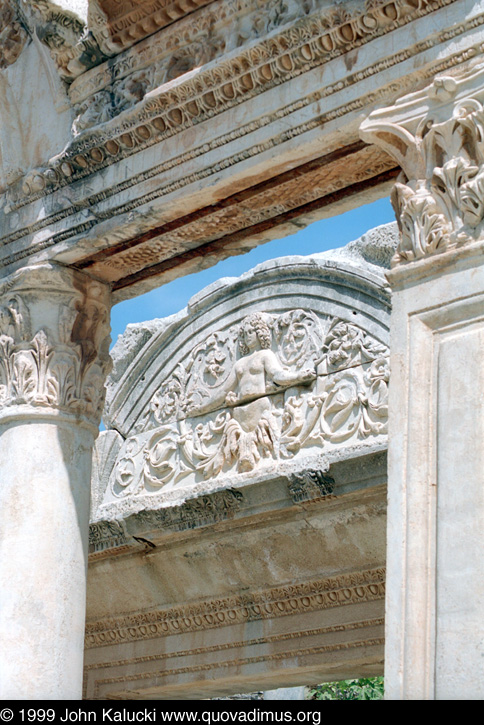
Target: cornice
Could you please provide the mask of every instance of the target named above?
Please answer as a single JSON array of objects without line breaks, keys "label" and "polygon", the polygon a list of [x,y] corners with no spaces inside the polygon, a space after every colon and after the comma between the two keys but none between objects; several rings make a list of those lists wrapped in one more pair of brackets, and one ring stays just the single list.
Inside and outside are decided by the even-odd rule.
[{"label": "cornice", "polygon": [[169,507],[153,510],[143,510],[136,514],[129,516],[123,521],[102,520],[92,523],[89,528],[89,544],[90,560],[102,556],[123,553],[144,541],[136,535],[152,531],[174,532],[180,532],[213,525],[218,522],[232,519],[239,510],[244,499],[244,495],[240,490],[226,489],[185,501],[182,505]]},{"label": "cornice", "polygon": [[86,623],[86,649],[155,638],[168,635],[199,631],[262,620],[376,600],[384,598],[385,568],[378,568],[367,571],[341,575],[324,579],[239,595],[156,611]]},{"label": "cornice", "polygon": [[[133,187],[145,180],[163,176],[166,172],[246,135],[273,122],[284,118],[297,110],[329,97],[338,91],[417,55],[433,45],[440,36],[420,42],[406,51],[398,53],[354,74],[350,74],[336,86],[331,85],[273,113],[264,114],[255,122],[246,124],[231,132],[218,136],[208,143],[197,146],[147,170],[134,175],[126,180],[88,196],[80,202],[41,217],[38,221],[28,226],[22,221],[17,222],[17,229],[5,235],[2,241],[4,253],[0,266],[6,266],[29,257],[32,253],[32,241],[28,236],[36,234],[35,251],[51,248],[66,239],[85,234],[99,223],[98,216],[59,232],[52,233],[40,240],[36,232],[47,229],[74,214],[83,213],[86,208],[93,208],[99,203]],[[413,79],[409,78],[385,87],[303,123],[281,132],[262,144],[256,144],[240,152],[226,157],[222,163],[224,169],[269,150],[275,149],[288,140],[308,132],[336,119],[396,93],[404,93],[411,90]],[[171,182],[163,184],[147,196],[132,199],[105,214],[122,214],[138,208],[145,203],[159,199],[187,185],[209,178],[221,170],[221,163],[215,163]],[[421,73],[422,79],[431,80],[435,74],[445,72],[475,57],[480,52],[478,47],[470,47],[465,50],[433,63]],[[54,190],[45,188],[10,204],[11,213],[23,214],[21,207]],[[461,26],[456,26],[445,35],[447,39],[458,36],[467,29],[484,24],[484,14]],[[12,253],[8,247],[25,236],[26,245]]]},{"label": "cornice", "polygon": [[213,0],[138,0],[134,3],[123,0],[90,0],[89,15],[89,26],[103,49],[108,54],[115,53],[138,42],[143,38],[176,21],[200,7],[209,4]]},{"label": "cornice", "polygon": [[50,0],[18,0],[17,4],[23,20],[31,35],[35,36],[47,47],[61,77],[68,82],[105,60],[106,56],[100,49],[96,40],[76,13]]},{"label": "cornice", "polygon": [[[11,191],[11,209],[15,208],[93,173],[196,124],[213,117],[303,73],[431,12],[451,4],[454,0],[419,0],[417,8],[405,0],[397,0],[383,5],[379,3],[347,24],[340,24],[328,29],[324,14],[319,13],[300,20],[288,28],[250,47],[244,47],[210,63],[199,70],[189,73],[149,94],[131,110],[89,132],[82,133],[46,168],[34,170]],[[353,76],[353,84],[442,40],[440,35],[382,62]],[[484,14],[443,34],[447,37],[460,34],[466,29],[484,24]],[[341,90],[349,81],[341,81],[320,93],[320,98]],[[389,19],[390,7],[395,17]],[[300,108],[311,101],[301,101]],[[343,116],[349,109],[339,111]]]}]

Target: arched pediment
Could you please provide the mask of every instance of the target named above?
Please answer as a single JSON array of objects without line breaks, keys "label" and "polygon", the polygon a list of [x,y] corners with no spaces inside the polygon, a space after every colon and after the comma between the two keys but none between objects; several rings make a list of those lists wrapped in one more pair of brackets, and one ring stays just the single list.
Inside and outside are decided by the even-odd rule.
[{"label": "arched pediment", "polygon": [[281,471],[325,470],[335,458],[352,457],[386,444],[389,298],[378,257],[389,258],[395,241],[394,226],[378,229],[341,251],[309,257],[287,257],[265,263],[239,278],[223,279],[194,296],[185,310],[172,317],[129,328],[114,348],[115,368],[108,386],[106,426],[121,433],[117,441],[119,451],[111,471],[104,472],[103,517],[116,518],[116,512],[153,508],[276,474]]}]

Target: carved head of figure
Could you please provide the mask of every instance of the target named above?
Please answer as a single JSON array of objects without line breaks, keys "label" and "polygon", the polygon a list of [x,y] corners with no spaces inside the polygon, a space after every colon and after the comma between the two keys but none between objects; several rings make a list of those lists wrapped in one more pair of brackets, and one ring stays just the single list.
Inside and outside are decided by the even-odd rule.
[{"label": "carved head of figure", "polygon": [[19,311],[17,301],[13,299],[9,301],[8,306],[0,305],[0,337],[9,339],[12,341],[18,341],[20,338],[20,333],[22,321],[22,317]]},{"label": "carved head of figure", "polygon": [[246,317],[240,326],[239,331],[239,343],[241,354],[246,355],[250,353],[256,346],[258,341],[262,350],[271,348],[271,332],[268,324],[261,313],[256,312]]}]

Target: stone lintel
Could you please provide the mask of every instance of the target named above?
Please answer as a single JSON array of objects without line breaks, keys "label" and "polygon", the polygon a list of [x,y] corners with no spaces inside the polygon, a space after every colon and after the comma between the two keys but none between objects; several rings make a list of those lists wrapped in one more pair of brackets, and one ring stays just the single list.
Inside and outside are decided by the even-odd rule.
[{"label": "stone lintel", "polygon": [[236,488],[223,488],[157,508],[147,509],[134,513],[111,510],[116,519],[99,518],[107,514],[102,510],[95,511],[91,519],[89,545],[90,561],[111,557],[162,546],[174,540],[181,541],[201,530],[216,526],[217,531],[243,529],[249,516],[255,516],[259,518],[308,511],[321,506],[341,507],[340,497],[352,494],[359,500],[364,500],[366,489],[371,496],[373,490],[386,484],[386,444],[364,452],[355,450],[353,458],[349,456],[342,460],[315,457],[307,460],[305,467],[295,467],[285,475],[281,473],[255,476],[251,482],[239,483]]},{"label": "stone lintel", "polygon": [[[193,699],[254,690],[256,683],[293,685],[343,677],[381,674],[383,645],[384,552],[386,486],[379,485],[341,497],[315,501],[308,509],[296,504],[282,510],[276,500],[273,511],[258,512],[243,499],[236,502],[239,510],[213,524],[171,532],[141,530],[130,550],[90,556],[85,661],[85,696],[90,699],[123,698]],[[144,585],[142,572],[148,567],[151,573],[149,588]],[[139,595],[126,599],[125,593],[136,590]],[[335,536],[342,544],[334,550]],[[347,531],[347,544],[340,533]],[[248,495],[257,501],[257,492]],[[112,585],[122,581],[122,587]]]},{"label": "stone lintel", "polygon": [[[11,185],[6,196],[4,236],[0,262],[6,272],[42,255],[89,270],[114,286],[117,302],[273,238],[296,230],[307,223],[385,194],[395,176],[398,163],[379,147],[358,145],[357,130],[362,113],[380,103],[392,103],[394,99],[459,65],[480,52],[484,19],[480,6],[462,0],[414,3],[399,2],[374,6],[363,16],[360,3],[347,5],[345,18],[331,5],[313,3],[301,16],[301,4],[288,4],[289,16],[272,27],[269,22],[270,9],[231,5],[215,1],[159,32],[175,39],[182,28],[195,34],[186,47],[169,50],[158,32],[109,62],[78,76],[71,86],[71,101],[80,107],[72,137],[61,151]],[[233,29],[237,18],[252,18],[241,44],[218,49],[213,58],[197,62],[188,45],[207,46],[197,40],[201,25],[194,22],[197,15]],[[195,65],[189,70],[174,58],[182,49]],[[409,44],[411,23],[418,23],[418,42]],[[166,61],[168,76],[160,83],[154,76]],[[259,11],[262,15],[262,30],[251,22]],[[269,61],[260,65],[267,52]]]}]

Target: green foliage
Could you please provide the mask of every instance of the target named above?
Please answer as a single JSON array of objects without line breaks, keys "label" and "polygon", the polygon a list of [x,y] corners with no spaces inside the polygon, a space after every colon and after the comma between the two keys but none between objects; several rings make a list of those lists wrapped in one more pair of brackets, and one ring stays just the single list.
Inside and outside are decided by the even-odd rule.
[{"label": "green foliage", "polygon": [[368,678],[349,680],[345,680],[337,682],[327,683],[311,687],[310,691],[312,700],[382,700],[384,692],[384,677],[375,677],[373,678]]}]

